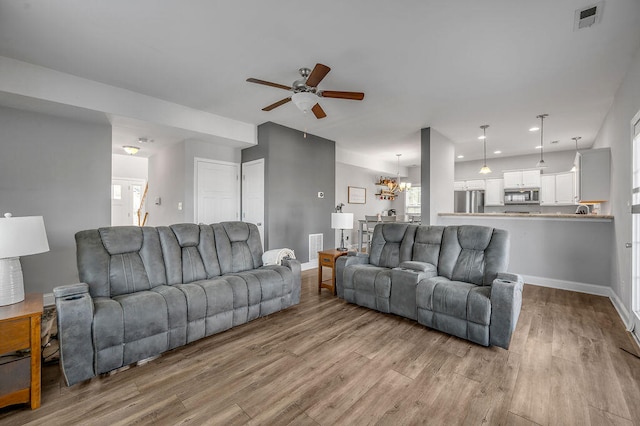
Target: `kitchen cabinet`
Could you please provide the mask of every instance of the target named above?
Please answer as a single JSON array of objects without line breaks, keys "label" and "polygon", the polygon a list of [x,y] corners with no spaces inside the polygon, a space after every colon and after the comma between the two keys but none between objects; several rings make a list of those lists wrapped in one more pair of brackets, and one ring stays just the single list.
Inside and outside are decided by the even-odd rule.
[{"label": "kitchen cabinet", "polygon": [[476,180],[456,181],[454,183],[454,191],[478,190],[485,190],[485,180],[481,179],[474,179]]},{"label": "kitchen cabinet", "polygon": [[485,206],[504,206],[504,179],[487,179],[485,182]]},{"label": "kitchen cabinet", "polygon": [[572,205],[576,204],[575,192],[574,173],[572,172],[563,172],[565,173],[549,174],[544,174],[541,176],[540,197],[540,205],[547,206],[556,205]]},{"label": "kitchen cabinet", "polygon": [[575,180],[576,194],[576,198],[580,203],[589,204],[601,203],[609,200],[611,156],[609,148],[601,148],[582,151],[577,153],[574,164],[576,168]]},{"label": "kitchen cabinet", "polygon": [[514,171],[504,172],[504,188],[511,189],[516,188],[539,188],[541,184],[540,175],[540,170],[520,170]]}]

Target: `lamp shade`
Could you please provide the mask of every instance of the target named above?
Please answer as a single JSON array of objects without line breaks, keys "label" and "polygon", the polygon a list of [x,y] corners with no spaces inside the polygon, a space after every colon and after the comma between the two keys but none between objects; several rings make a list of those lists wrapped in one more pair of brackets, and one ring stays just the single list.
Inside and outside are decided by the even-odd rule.
[{"label": "lamp shade", "polygon": [[331,227],[334,229],[353,229],[353,223],[354,217],[353,213],[332,213],[331,218]]},{"label": "lamp shade", "polygon": [[308,92],[301,92],[295,93],[291,96],[293,102],[302,112],[306,113],[311,110],[311,109],[317,102],[317,96],[312,93]]},{"label": "lamp shade", "polygon": [[17,257],[45,252],[49,251],[49,247],[44,224],[43,216],[17,217],[12,217],[7,213],[4,218],[0,218],[0,259]]}]

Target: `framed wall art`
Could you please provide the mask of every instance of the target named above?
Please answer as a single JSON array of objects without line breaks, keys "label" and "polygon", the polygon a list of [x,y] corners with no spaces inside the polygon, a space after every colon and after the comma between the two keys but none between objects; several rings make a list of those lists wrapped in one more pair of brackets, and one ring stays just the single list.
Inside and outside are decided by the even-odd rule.
[{"label": "framed wall art", "polygon": [[348,186],[348,203],[353,204],[366,204],[366,188]]}]

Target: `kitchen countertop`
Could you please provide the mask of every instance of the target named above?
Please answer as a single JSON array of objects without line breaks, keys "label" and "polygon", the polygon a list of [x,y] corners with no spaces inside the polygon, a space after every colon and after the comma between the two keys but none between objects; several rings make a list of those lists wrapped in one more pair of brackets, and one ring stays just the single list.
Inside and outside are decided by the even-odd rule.
[{"label": "kitchen countertop", "polygon": [[507,218],[523,218],[567,219],[592,220],[597,219],[610,221],[614,219],[614,216],[610,215],[592,214],[565,214],[543,213],[439,213],[438,216],[456,216],[498,218],[504,217]]}]

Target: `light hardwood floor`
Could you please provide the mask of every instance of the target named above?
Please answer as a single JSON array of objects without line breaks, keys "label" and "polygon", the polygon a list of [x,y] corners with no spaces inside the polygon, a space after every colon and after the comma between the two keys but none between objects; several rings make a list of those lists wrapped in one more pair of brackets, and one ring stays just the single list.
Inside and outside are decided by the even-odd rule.
[{"label": "light hardwood floor", "polygon": [[426,328],[408,320],[358,307],[331,296],[327,290],[317,294],[316,270],[303,272],[303,293],[300,305],[170,352],[146,364],[68,388],[62,382],[57,364],[43,368],[42,407],[35,411],[20,407],[0,409],[0,424],[68,425],[77,424],[127,425],[132,424],[387,424],[480,425],[484,424],[531,425],[640,425],[640,360],[621,350],[638,351],[608,298],[526,285],[521,316],[510,349],[486,348]]}]

